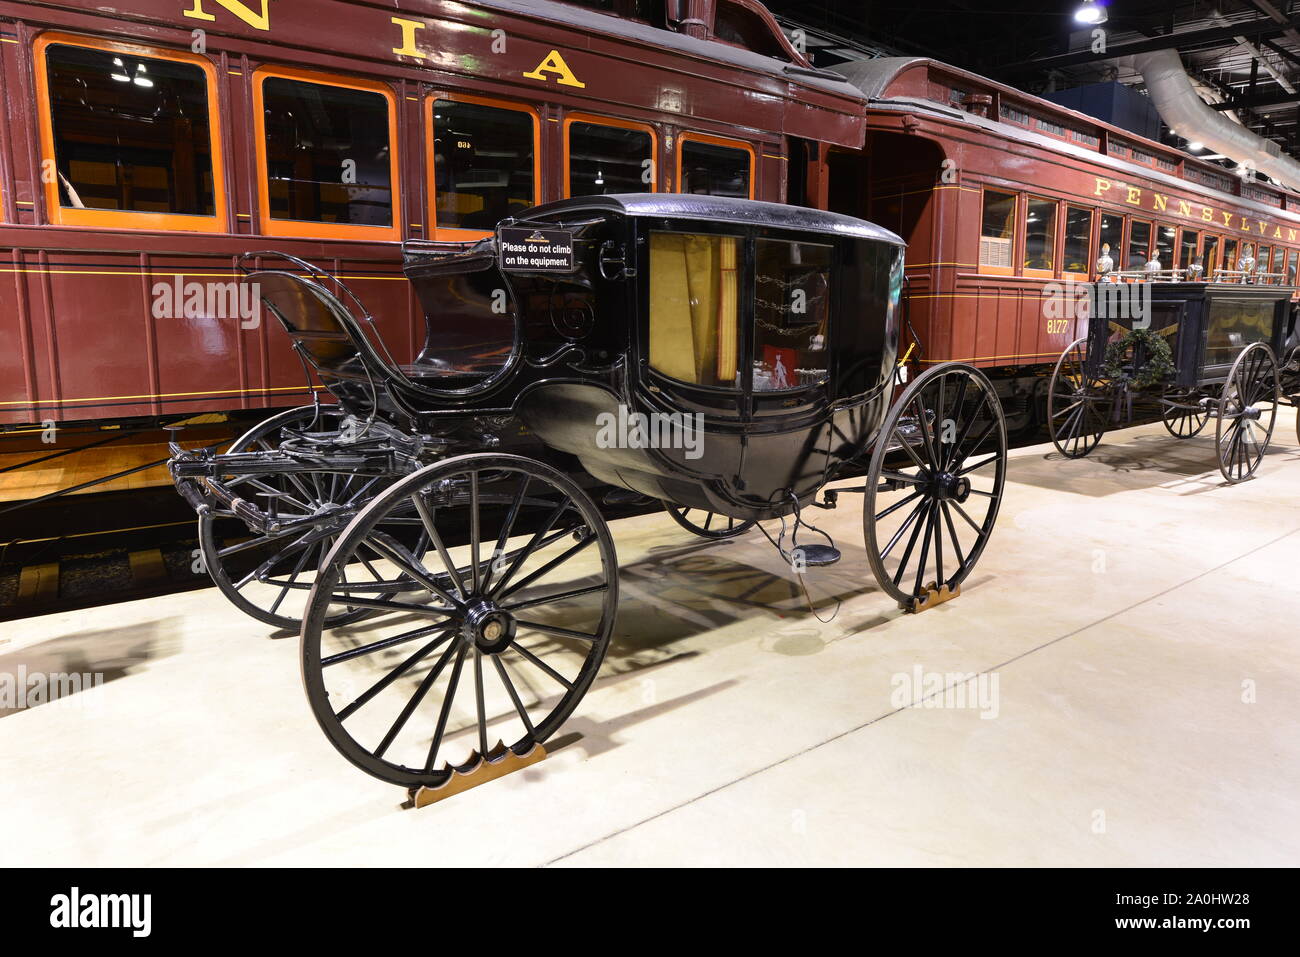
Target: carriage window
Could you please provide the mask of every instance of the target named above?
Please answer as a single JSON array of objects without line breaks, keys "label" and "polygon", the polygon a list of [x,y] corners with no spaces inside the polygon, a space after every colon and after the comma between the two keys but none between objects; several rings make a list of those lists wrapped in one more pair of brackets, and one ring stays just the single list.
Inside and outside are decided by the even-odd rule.
[{"label": "carriage window", "polygon": [[1184,269],[1188,268],[1195,262],[1199,240],[1199,234],[1192,230],[1183,230],[1181,240],[1179,257],[1177,263],[1172,264]]},{"label": "carriage window", "polygon": [[1028,202],[1026,221],[1025,260],[1025,269],[1052,271],[1054,267],[1057,205],[1056,201],[1031,198]]},{"label": "carriage window", "polygon": [[653,138],[649,130],[574,120],[568,124],[568,163],[566,196],[577,196],[643,192],[654,191]]},{"label": "carriage window", "polygon": [[1013,265],[1013,246],[1016,203],[1016,195],[986,190],[983,195],[983,205],[979,265],[1010,270]]},{"label": "carriage window", "polygon": [[1109,253],[1114,264],[1113,270],[1121,270],[1126,268],[1125,251],[1122,244],[1123,236],[1124,220],[1122,216],[1102,213],[1100,224],[1100,245],[1110,245]]},{"label": "carriage window", "polygon": [[651,367],[664,374],[687,383],[717,387],[736,388],[738,371],[738,252],[741,240],[735,237],[652,231],[650,239],[649,347]]},{"label": "carriage window", "polygon": [[756,244],[755,281],[756,286],[753,391],[776,391],[817,384],[827,379],[829,298],[831,246],[759,238]]},{"label": "carriage window", "polygon": [[379,92],[266,75],[261,82],[262,113],[267,185],[267,217],[273,220],[361,226],[391,227],[393,223],[393,159],[390,140],[390,100]]},{"label": "carriage window", "polygon": [[1063,255],[1063,272],[1086,274],[1090,272],[1092,266],[1090,252],[1091,248],[1092,210],[1067,205],[1065,224],[1065,237]]},{"label": "carriage window", "polygon": [[1130,226],[1130,234],[1127,257],[1128,269],[1141,270],[1148,260],[1151,244],[1152,225],[1148,222],[1133,221]]},{"label": "carriage window", "polygon": [[679,140],[679,192],[749,199],[752,195],[752,176],[753,154],[747,149],[690,139],[684,134]]},{"label": "carriage window", "polygon": [[197,229],[219,229],[214,186],[214,152],[209,105],[209,75],[198,62],[141,56],[118,48],[102,49],[53,43],[44,50],[55,180],[49,190],[51,213],[56,222],[86,222],[80,214],[61,215],[63,210],[97,210],[213,218],[209,225],[161,220],[132,222],[126,216],[120,225],[163,226]]},{"label": "carriage window", "polygon": [[440,99],[432,101],[433,159],[437,227],[492,231],[499,221],[537,203],[537,178],[535,165],[537,122],[530,111],[457,100]]}]

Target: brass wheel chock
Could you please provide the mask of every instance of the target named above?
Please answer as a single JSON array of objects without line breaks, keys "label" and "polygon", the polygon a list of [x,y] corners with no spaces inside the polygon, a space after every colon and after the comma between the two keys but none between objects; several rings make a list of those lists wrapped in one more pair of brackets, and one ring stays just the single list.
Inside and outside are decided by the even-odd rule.
[{"label": "brass wheel chock", "polygon": [[523,755],[519,755],[499,741],[485,756],[473,752],[469,760],[463,765],[454,767],[449,764],[444,769],[451,771],[451,775],[445,783],[435,787],[419,786],[408,790],[412,807],[421,808],[523,769],[543,760],[548,755],[542,744],[536,744]]}]

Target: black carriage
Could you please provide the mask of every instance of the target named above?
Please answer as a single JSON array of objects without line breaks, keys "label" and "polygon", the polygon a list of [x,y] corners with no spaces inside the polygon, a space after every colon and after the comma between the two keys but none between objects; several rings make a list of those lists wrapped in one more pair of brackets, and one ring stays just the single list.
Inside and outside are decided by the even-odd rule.
[{"label": "black carriage", "polygon": [[[1003,489],[1007,443],[1001,409],[987,377],[967,365],[939,364],[898,392],[898,310],[904,243],[872,224],[836,214],[771,204],[690,195],[628,195],[573,199],[534,208],[476,244],[408,243],[405,270],[426,312],[427,342],[411,366],[392,362],[362,305],[339,283],[309,264],[272,253],[248,254],[248,276],[307,366],[337,402],[276,415],[220,455],[173,450],[176,486],[198,510],[204,558],[216,584],[241,608],[269,624],[301,628],[303,674],[311,707],[328,737],[351,762],[382,779],[408,786],[438,785],[482,756],[521,755],[556,731],[596,676],[613,631],[618,591],[614,543],[597,501],[660,500],[679,523],[706,538],[729,537],[767,520],[780,520],[779,534],[758,525],[799,573],[840,558],[833,541],[804,518],[810,507],[833,508],[840,492],[865,492],[864,535],[869,562],[881,588],[912,612],[958,592],[992,534]],[[825,489],[830,481],[866,473],[861,486]]]},{"label": "black carriage", "polygon": [[1168,281],[1100,282],[1089,287],[1087,335],[1070,344],[1056,364],[1048,388],[1048,431],[1057,450],[1071,459],[1089,455],[1109,428],[1122,427],[1147,414],[1160,417],[1170,434],[1183,440],[1198,435],[1211,419],[1215,421],[1218,465],[1227,482],[1236,483],[1254,476],[1272,438],[1279,403],[1295,403],[1300,394],[1300,352],[1292,300],[1297,289],[1264,281],[1188,282],[1175,275]]}]

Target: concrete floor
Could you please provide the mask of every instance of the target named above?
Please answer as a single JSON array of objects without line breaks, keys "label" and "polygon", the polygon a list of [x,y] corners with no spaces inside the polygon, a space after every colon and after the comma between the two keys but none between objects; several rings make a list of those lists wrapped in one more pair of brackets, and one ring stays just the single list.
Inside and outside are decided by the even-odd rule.
[{"label": "concrete floor", "polygon": [[[702,545],[660,514],[619,521],[614,527],[622,570],[621,619],[601,676],[542,764],[420,811],[398,809],[404,794],[357,771],[334,752],[317,728],[300,689],[295,638],[274,638],[210,590],[0,625],[0,671],[103,671],[109,680],[89,692],[0,715],[2,865],[438,865],[447,864],[1298,865],[1300,857],[1300,473],[1293,410],[1285,409],[1259,479],[1227,488],[1214,467],[1213,434],[1180,444],[1158,424],[1109,435],[1090,460],[1066,462],[1046,446],[1014,452],[1001,519],[991,545],[960,599],[918,616],[902,616],[873,585],[864,555],[857,497],[813,518],[837,537],[845,561],[810,573],[809,585],[825,623],[819,623],[763,536]],[[923,676],[980,673],[993,697],[980,708],[901,687],[919,669]]]}]

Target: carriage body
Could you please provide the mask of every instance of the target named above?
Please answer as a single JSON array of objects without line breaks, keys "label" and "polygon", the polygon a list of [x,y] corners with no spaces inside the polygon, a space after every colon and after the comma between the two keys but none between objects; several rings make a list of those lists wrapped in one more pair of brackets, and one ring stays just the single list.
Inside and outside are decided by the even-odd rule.
[{"label": "carriage body", "polygon": [[[633,194],[562,201],[501,224],[494,239],[495,273],[509,293],[513,323],[496,323],[499,336],[514,335],[513,350],[477,389],[450,399],[473,406],[498,394],[528,431],[550,447],[570,454],[599,481],[664,501],[746,519],[769,518],[791,510],[790,492],[804,502],[873,441],[889,403],[898,343],[897,310],[904,246],[898,237],[868,223],[827,212],[714,197]],[[465,295],[464,282],[448,278],[449,263],[408,261],[408,272],[434,324],[449,314],[441,300]],[[479,285],[480,293],[494,294],[490,281]],[[550,255],[532,253],[530,240]]]}]

